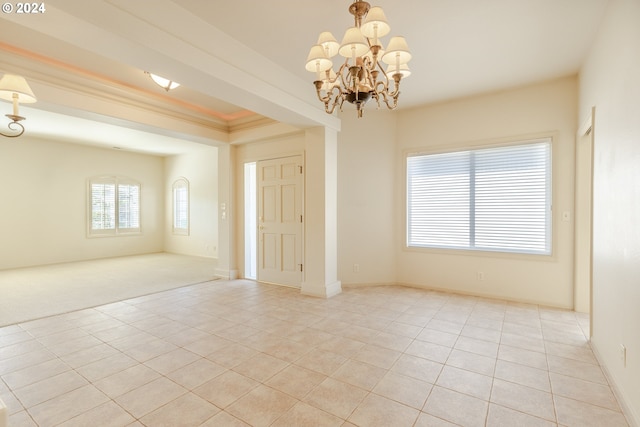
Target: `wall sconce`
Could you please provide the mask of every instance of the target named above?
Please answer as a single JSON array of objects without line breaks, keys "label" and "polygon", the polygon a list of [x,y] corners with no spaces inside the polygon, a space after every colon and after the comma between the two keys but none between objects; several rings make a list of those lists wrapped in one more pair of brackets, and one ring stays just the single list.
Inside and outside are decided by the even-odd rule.
[{"label": "wall sconce", "polygon": [[36,102],[36,98],[25,79],[21,76],[9,74],[4,74],[0,81],[0,98],[9,101],[13,102],[13,113],[5,115],[12,121],[6,126],[13,132],[8,134],[0,132],[1,135],[7,137],[17,137],[23,134],[25,130],[23,125],[19,122],[26,118],[19,115],[19,103],[32,103]]},{"label": "wall sconce", "polygon": [[176,88],[180,86],[180,84],[171,80],[167,79],[145,71],[145,74],[149,75],[149,76],[155,83],[166,91],[168,92],[168,91]]}]

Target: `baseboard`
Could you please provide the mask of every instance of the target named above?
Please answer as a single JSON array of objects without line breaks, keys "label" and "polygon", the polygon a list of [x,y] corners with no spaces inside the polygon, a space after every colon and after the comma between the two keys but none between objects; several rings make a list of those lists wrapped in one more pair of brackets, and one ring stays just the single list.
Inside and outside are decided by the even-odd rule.
[{"label": "baseboard", "polygon": [[342,285],[340,281],[335,282],[330,284],[320,284],[316,285],[308,283],[302,283],[301,290],[301,294],[311,296],[323,298],[330,298],[339,294],[342,292]]},{"label": "baseboard", "polygon": [[609,371],[607,367],[603,362],[602,358],[598,351],[597,347],[592,344],[591,347],[594,354],[621,408],[622,412],[626,419],[630,427],[640,427],[640,416],[636,414],[633,408],[628,405],[624,397]]},{"label": "baseboard", "polygon": [[239,275],[239,271],[237,270],[216,269],[214,274],[218,277],[222,279],[229,280],[234,280],[238,279]]}]

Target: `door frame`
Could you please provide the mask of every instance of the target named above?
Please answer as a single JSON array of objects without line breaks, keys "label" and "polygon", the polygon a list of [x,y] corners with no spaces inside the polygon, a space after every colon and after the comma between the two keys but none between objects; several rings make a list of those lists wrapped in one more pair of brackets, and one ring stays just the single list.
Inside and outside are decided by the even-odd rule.
[{"label": "door frame", "polygon": [[[306,182],[306,159],[304,151],[298,151],[248,159],[244,160],[242,164],[252,163],[256,163],[255,202],[256,207],[255,214],[256,236],[259,236],[259,228],[260,224],[259,217],[259,181],[257,166],[261,161],[274,160],[300,156],[302,167],[301,200],[301,211],[303,216],[303,220],[300,228],[301,250],[301,259],[304,266],[305,262],[305,246],[306,216],[305,212]],[[260,243],[256,242],[254,255],[256,260],[260,260]],[[305,279],[306,271],[302,270],[300,283],[294,287],[300,288]],[[260,268],[257,265],[256,272],[256,281],[261,281],[259,273]],[[246,257],[249,248],[244,244],[244,256]],[[288,284],[274,283],[281,286],[293,286]],[[248,206],[244,205],[245,216]]]}]

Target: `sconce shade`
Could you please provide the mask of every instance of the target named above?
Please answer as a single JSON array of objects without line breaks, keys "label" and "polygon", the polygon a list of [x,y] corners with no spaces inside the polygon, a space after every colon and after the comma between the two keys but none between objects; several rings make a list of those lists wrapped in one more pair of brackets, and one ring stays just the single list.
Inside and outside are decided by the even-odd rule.
[{"label": "sconce shade", "polygon": [[17,94],[18,102],[23,103],[33,103],[37,101],[36,97],[28,84],[24,78],[20,76],[11,74],[4,74],[0,81],[0,98],[11,102],[14,98],[14,94]]},{"label": "sconce shade", "polygon": [[322,46],[324,48],[326,56],[329,58],[331,58],[339,53],[338,52],[340,46],[339,44],[331,32],[322,32],[319,36],[317,44]]},{"label": "sconce shade", "polygon": [[408,63],[411,58],[411,54],[409,50],[408,46],[404,37],[398,36],[391,38],[385,54],[382,58],[382,61],[390,65],[395,63],[398,59],[400,64],[404,64]]},{"label": "sconce shade", "polygon": [[361,27],[361,30],[364,36],[370,39],[375,39],[386,36],[391,30],[383,10],[381,7],[376,6],[371,8],[367,14],[364,22]]}]

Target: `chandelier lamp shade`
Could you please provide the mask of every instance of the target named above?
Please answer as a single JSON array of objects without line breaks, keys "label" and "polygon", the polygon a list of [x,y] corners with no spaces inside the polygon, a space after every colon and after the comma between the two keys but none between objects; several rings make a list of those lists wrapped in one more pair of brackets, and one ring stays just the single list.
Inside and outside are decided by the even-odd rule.
[{"label": "chandelier lamp shade", "polygon": [[[337,106],[341,111],[345,100],[356,106],[358,117],[362,117],[363,109],[366,102],[371,99],[375,99],[378,109],[383,102],[389,109],[395,109],[398,104],[400,81],[411,74],[408,66],[411,56],[406,40],[400,36],[391,37],[385,49],[381,39],[390,33],[391,29],[382,8],[370,6],[368,2],[361,0],[355,0],[349,7],[349,11],[354,17],[355,24],[346,31],[340,44],[330,32],[320,32],[317,44],[311,47],[305,66],[307,71],[314,73],[315,77],[314,83],[319,100],[323,102],[327,113],[332,114]],[[341,60],[335,57],[341,57],[345,60],[340,64]],[[334,60],[337,67],[334,71]]]},{"label": "chandelier lamp shade", "polygon": [[4,115],[12,121],[7,126],[10,131],[9,133],[0,132],[1,135],[7,137],[20,137],[25,131],[24,127],[20,122],[26,118],[19,115],[19,103],[32,103],[36,102],[36,98],[24,77],[11,74],[4,74],[0,81],[0,99],[12,102],[13,106],[12,114]]}]

